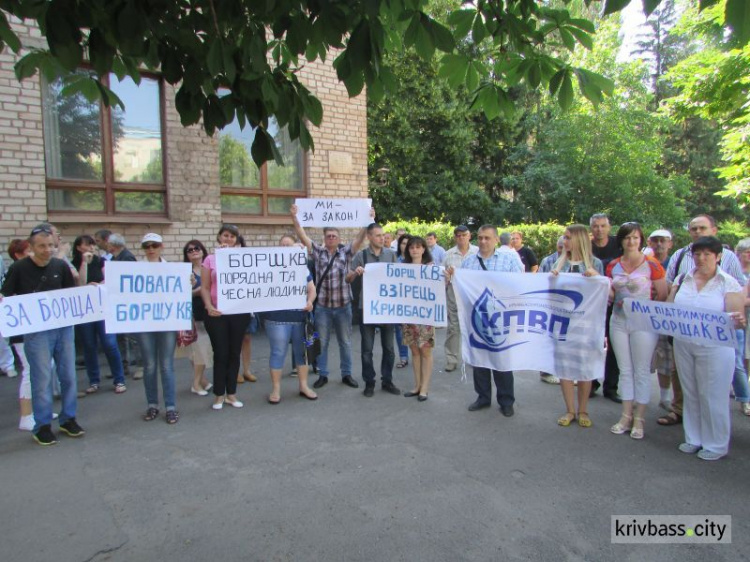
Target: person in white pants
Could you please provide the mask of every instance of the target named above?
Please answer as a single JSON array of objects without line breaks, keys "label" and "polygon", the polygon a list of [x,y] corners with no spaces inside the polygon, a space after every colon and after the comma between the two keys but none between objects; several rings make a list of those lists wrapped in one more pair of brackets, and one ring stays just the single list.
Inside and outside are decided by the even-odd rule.
[{"label": "person in white pants", "polygon": [[15,363],[12,350],[7,340],[0,335],[0,369],[2,369],[9,378],[16,377],[18,374],[15,368]]},{"label": "person in white pants", "polygon": [[[730,440],[730,411],[728,397],[734,374],[735,352],[733,347],[708,346],[699,342],[674,340],[674,349],[676,366],[683,393],[683,421],[685,440],[678,449],[687,454],[697,453],[699,458],[706,460],[718,460],[727,454]],[[742,288],[736,280],[718,267],[723,249],[718,239],[714,237],[702,237],[693,243],[692,252],[696,267],[688,273],[676,279],[669,298],[677,304],[732,314],[735,326],[727,326],[728,331],[745,327],[744,300]]]}]

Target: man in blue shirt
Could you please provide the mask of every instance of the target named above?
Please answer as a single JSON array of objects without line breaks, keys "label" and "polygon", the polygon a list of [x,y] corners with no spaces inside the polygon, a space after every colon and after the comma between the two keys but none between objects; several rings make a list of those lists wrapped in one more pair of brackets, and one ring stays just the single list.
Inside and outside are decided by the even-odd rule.
[{"label": "man in blue shirt", "polygon": [[[478,253],[471,255],[464,260],[461,266],[463,269],[482,270],[493,272],[509,272],[524,273],[523,268],[516,256],[496,250],[499,239],[497,228],[492,225],[485,225],[479,228],[477,237]],[[502,414],[507,417],[514,416],[514,381],[512,371],[498,371],[480,367],[473,367],[474,387],[478,397],[468,408],[470,412],[490,407],[491,403],[492,378],[494,378],[497,389],[497,398]],[[449,268],[445,271],[450,277],[453,273],[453,268]]]}]

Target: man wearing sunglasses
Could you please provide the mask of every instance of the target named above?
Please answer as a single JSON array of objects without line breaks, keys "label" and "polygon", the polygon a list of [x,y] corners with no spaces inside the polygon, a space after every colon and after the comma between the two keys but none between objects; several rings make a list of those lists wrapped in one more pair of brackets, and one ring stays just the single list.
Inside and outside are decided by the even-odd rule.
[{"label": "man wearing sunglasses", "polygon": [[[52,379],[54,375],[52,364],[53,359],[57,377],[60,383],[62,408],[59,417],[60,431],[71,437],[81,437],[86,432],[76,423],[77,387],[75,367],[74,328],[69,326],[24,335],[25,352],[29,363],[32,392],[32,405],[35,421],[33,437],[41,445],[52,445],[58,441],[51,427],[53,408]],[[29,240],[33,254],[12,264],[0,290],[1,296],[14,296],[76,287],[76,283],[69,267],[63,260],[55,258],[56,240],[50,225],[42,224],[32,229]]]}]

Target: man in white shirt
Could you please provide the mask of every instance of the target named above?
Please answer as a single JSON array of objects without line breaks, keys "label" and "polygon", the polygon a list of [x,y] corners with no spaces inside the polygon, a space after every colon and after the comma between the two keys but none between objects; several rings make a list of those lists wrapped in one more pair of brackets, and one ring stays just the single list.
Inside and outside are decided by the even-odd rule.
[{"label": "man in white shirt", "polygon": [[497,250],[502,253],[506,253],[513,256],[518,262],[521,266],[524,271],[525,267],[521,258],[516,250],[510,245],[512,237],[510,233],[504,232],[500,236],[500,245]]},{"label": "man in white shirt", "polygon": [[435,265],[443,265],[443,261],[446,253],[445,249],[438,245],[437,240],[437,236],[435,232],[431,232],[426,235],[425,240],[429,249]]}]

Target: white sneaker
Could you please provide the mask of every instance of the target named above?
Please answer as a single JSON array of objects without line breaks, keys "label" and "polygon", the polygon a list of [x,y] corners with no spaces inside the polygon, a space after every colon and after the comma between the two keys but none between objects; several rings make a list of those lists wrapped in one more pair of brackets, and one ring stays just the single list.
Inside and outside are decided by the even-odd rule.
[{"label": "white sneaker", "polygon": [[206,390],[202,389],[195,389],[195,388],[191,386],[191,392],[200,396],[207,396],[208,394],[208,392]]},{"label": "white sneaker", "polygon": [[13,378],[18,376],[18,375],[17,371],[13,368],[9,368],[11,369],[6,370],[6,374],[8,378]]},{"label": "white sneaker", "polygon": [[235,399],[234,401],[225,400],[225,404],[229,405],[235,408],[241,408],[245,405],[240,401]]},{"label": "white sneaker", "polygon": [[559,378],[551,374],[550,374],[545,373],[540,375],[540,377],[541,381],[550,384],[560,384],[560,382]]},{"label": "white sneaker", "polygon": [[21,416],[19,424],[19,430],[26,431],[33,431],[35,424],[35,420],[33,414],[29,414],[31,415]]}]

